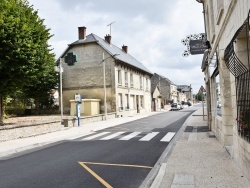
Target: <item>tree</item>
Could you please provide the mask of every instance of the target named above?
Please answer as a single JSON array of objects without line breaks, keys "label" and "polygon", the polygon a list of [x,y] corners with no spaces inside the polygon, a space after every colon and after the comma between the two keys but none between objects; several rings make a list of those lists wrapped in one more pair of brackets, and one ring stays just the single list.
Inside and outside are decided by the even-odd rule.
[{"label": "tree", "polygon": [[[29,81],[29,82],[25,84],[23,88],[23,92],[26,98],[31,98],[35,99],[35,102],[37,113],[40,114],[40,109],[43,109],[44,107],[49,108],[54,104],[51,100],[50,93],[51,89],[54,89],[58,82],[58,76],[57,76],[55,71],[54,70],[54,65],[51,63],[45,63],[43,67],[40,67],[44,70],[38,74],[32,77],[34,78]],[[49,60],[45,62],[50,62]]]},{"label": "tree", "polygon": [[[51,68],[50,64],[54,64],[54,55],[51,51],[48,41],[52,36],[49,31],[43,23],[44,20],[40,19],[38,15],[38,12],[33,9],[26,0],[1,0],[0,3],[0,94],[1,102],[3,96],[7,96],[28,84],[29,86],[32,81],[34,87],[35,80],[38,80],[43,73],[49,71],[45,68]],[[1,122],[3,115],[1,112]]]},{"label": "tree", "polygon": [[199,101],[203,101],[205,98],[203,93],[199,92],[196,94],[196,99]]}]

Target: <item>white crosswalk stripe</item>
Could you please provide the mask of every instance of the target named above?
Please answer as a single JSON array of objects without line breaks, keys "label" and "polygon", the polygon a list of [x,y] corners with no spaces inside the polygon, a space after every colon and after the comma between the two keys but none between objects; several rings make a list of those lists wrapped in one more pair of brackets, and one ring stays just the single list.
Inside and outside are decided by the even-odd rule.
[{"label": "white crosswalk stripe", "polygon": [[117,132],[113,134],[106,137],[99,139],[102,140],[109,140],[118,136],[126,132]]},{"label": "white crosswalk stripe", "polygon": [[174,132],[169,132],[159,141],[164,142],[170,142],[172,138],[173,138],[176,133]]},{"label": "white crosswalk stripe", "polygon": [[104,135],[109,133],[111,132],[104,132],[97,134],[83,139],[81,140],[90,140]]},{"label": "white crosswalk stripe", "polygon": [[134,137],[140,134],[142,132],[134,132],[130,134],[125,136],[118,140],[129,140]]},{"label": "white crosswalk stripe", "polygon": [[153,132],[151,133],[150,133],[145,136],[138,141],[149,141],[150,140],[158,134],[160,132]]},{"label": "white crosswalk stripe", "polygon": [[[141,134],[143,132],[132,132],[127,135],[122,135],[125,134],[126,134],[126,132],[120,131],[118,132],[103,132],[94,134],[92,133],[86,137],[80,140],[108,140],[115,139],[122,140],[124,141],[129,140]],[[161,132],[152,132],[145,135],[141,136],[138,137],[142,137],[137,141],[149,141],[151,140],[159,134]],[[175,135],[177,133],[173,132],[169,132],[159,141],[164,142],[170,142]],[[160,140],[159,136],[158,137]],[[109,134],[111,135],[108,135]],[[116,138],[117,137],[119,138]]]}]

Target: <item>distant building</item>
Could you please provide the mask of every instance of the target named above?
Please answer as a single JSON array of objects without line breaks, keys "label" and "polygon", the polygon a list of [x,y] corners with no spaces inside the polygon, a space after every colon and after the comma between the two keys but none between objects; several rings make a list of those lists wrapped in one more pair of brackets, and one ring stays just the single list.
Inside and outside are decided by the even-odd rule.
[{"label": "distant building", "polygon": [[151,93],[153,93],[157,85],[161,93],[162,99],[161,101],[163,106],[170,103],[175,102],[177,102],[177,85],[175,84],[167,78],[156,73],[154,73],[154,74],[151,78],[151,89],[152,87]]},{"label": "distant building", "polygon": [[[186,94],[186,101],[183,102],[190,101],[192,101],[193,97],[193,94],[191,84],[189,85],[191,86],[185,85],[177,85],[177,88],[178,92]],[[182,101],[181,99],[180,101]]]},{"label": "distant building", "polygon": [[162,106],[162,96],[158,86],[157,85],[154,89],[152,88],[151,88],[153,92],[152,93],[152,111],[157,111],[161,110]]}]

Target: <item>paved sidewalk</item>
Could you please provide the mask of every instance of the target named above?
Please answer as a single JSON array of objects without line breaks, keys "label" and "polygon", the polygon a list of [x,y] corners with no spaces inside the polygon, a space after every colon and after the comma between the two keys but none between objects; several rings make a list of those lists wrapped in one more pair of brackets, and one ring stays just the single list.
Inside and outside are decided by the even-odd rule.
[{"label": "paved sidewalk", "polygon": [[173,148],[172,152],[168,158],[162,163],[161,174],[163,174],[161,184],[156,187],[165,188],[209,188],[221,187],[236,188],[249,188],[250,184],[227,151],[216,138],[209,138],[208,133],[206,132],[198,132],[203,130],[204,126],[207,126],[206,115],[205,117],[205,122],[202,115],[203,113],[201,108],[187,119],[185,126],[189,126],[186,131],[193,127],[192,132],[183,132]]}]

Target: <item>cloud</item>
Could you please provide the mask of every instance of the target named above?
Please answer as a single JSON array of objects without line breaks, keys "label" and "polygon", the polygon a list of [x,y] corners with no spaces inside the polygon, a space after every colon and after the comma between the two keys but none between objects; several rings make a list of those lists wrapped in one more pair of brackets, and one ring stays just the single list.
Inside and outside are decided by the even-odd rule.
[{"label": "cloud", "polygon": [[115,21],[112,25],[112,43],[120,48],[123,44],[128,46],[128,52],[147,67],[151,71],[162,75],[179,84],[190,84],[195,85],[194,91],[198,91],[200,85],[204,85],[203,74],[200,68],[202,59],[202,55],[190,56],[186,58],[182,57],[182,53],[186,48],[181,42],[182,39],[191,34],[196,34],[204,32],[202,8],[202,5],[193,0],[178,0],[172,1],[150,0],[138,0],[134,1],[128,0],[76,0],[72,1],[64,0],[42,0],[29,0],[30,4],[34,4],[34,9],[38,9],[39,16],[44,19],[48,28],[51,28],[51,32],[55,36],[49,41],[57,57],[62,54],[69,44],[78,39],[78,26],[87,26],[87,34],[93,33],[103,38],[107,34],[110,32],[110,27],[107,27],[108,24]]}]

